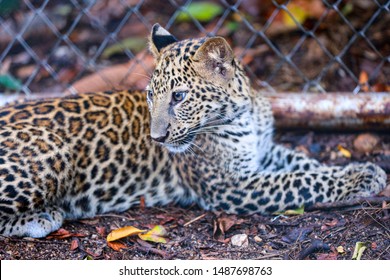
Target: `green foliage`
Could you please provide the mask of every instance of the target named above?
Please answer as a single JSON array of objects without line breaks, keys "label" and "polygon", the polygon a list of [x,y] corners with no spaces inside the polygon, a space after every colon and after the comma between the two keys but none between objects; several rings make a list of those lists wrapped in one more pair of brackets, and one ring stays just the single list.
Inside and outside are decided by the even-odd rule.
[{"label": "green foliage", "polygon": [[192,17],[199,21],[204,22],[208,22],[214,19],[214,18],[222,13],[224,9],[219,5],[214,3],[208,2],[194,2],[184,8],[184,10],[179,13],[176,19],[179,22],[184,22],[191,21]]},{"label": "green foliage", "polygon": [[21,90],[22,86],[21,82],[20,81],[9,74],[4,74],[0,75],[0,86],[2,86],[6,88],[6,89],[15,90]]},{"label": "green foliage", "polygon": [[367,247],[367,244],[364,242],[356,242],[355,247],[352,258],[352,260],[360,260],[361,258],[363,253]]},{"label": "green foliage", "polygon": [[20,5],[20,1],[18,0],[0,0],[0,16],[6,16],[12,12],[18,9]]},{"label": "green foliage", "polygon": [[128,49],[134,52],[139,52],[144,49],[146,48],[147,41],[145,38],[141,37],[131,37],[133,38],[128,38],[121,41],[111,46],[106,48],[102,55],[102,57],[106,59],[107,58],[111,57],[112,55],[119,54],[123,53],[125,49]]}]

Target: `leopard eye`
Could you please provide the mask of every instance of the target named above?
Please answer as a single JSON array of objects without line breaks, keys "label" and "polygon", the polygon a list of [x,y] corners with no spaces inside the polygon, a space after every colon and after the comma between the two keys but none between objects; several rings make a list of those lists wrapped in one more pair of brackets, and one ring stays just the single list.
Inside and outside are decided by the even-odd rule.
[{"label": "leopard eye", "polygon": [[154,101],[153,100],[153,91],[151,90],[147,90],[147,98],[149,101],[150,102]]},{"label": "leopard eye", "polygon": [[183,91],[177,91],[172,93],[172,100],[174,104],[181,102],[185,99],[187,92]]}]

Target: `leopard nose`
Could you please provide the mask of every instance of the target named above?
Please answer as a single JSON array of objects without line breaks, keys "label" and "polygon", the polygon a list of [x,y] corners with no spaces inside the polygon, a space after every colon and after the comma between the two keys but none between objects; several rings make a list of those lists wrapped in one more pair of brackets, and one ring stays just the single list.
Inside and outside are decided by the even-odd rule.
[{"label": "leopard nose", "polygon": [[157,142],[164,143],[166,139],[167,139],[169,135],[169,131],[168,130],[165,136],[156,137],[152,137],[153,140]]}]

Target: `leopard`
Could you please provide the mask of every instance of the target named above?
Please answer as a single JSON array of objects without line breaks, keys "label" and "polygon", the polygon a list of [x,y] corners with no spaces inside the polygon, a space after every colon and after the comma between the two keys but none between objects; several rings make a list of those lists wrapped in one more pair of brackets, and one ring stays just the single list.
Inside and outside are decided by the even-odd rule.
[{"label": "leopard", "polygon": [[216,36],[179,40],[158,24],[154,24],[149,37],[149,48],[155,60],[155,67],[146,89],[82,93],[52,98],[25,101],[7,105],[0,109],[0,235],[42,238],[61,227],[65,220],[85,219],[109,212],[123,212],[144,202],[147,207],[174,204],[184,206],[197,204],[207,211],[218,211],[240,215],[267,214],[322,202],[333,202],[369,196],[380,192],[386,185],[386,173],[378,166],[370,162],[350,163],[344,166],[329,166],[273,141],[274,121],[269,99],[252,87],[243,67],[224,38]]}]

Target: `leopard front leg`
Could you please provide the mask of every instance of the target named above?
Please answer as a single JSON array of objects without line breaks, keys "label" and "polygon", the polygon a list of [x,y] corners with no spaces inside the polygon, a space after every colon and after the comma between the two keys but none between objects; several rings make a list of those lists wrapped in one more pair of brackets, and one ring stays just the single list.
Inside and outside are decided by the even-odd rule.
[{"label": "leopard front leg", "polygon": [[59,228],[63,224],[64,212],[57,205],[71,185],[73,167],[71,163],[71,157],[68,146],[60,137],[48,129],[29,125],[10,125],[0,128],[0,234],[8,236],[18,236],[43,237]]}]

